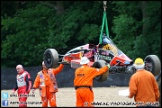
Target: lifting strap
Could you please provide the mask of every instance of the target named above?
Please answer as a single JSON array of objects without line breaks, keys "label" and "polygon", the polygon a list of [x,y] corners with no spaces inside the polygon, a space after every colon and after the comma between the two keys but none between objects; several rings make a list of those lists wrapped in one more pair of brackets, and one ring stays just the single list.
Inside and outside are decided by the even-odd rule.
[{"label": "lifting strap", "polygon": [[102,38],[104,30],[103,32],[104,29],[104,25],[106,28],[106,36],[110,37],[109,36],[108,25],[106,13],[106,8],[105,10],[106,6],[107,5],[104,5],[104,9],[102,21],[102,26],[99,40],[99,44],[102,44]]}]

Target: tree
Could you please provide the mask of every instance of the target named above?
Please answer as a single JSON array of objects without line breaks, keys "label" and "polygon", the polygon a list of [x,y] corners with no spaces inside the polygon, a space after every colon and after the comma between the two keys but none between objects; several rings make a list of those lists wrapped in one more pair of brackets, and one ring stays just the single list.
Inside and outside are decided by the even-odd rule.
[{"label": "tree", "polygon": [[[22,62],[26,66],[32,66],[39,65],[42,60],[43,53],[47,48],[51,47],[57,49],[59,53],[62,48],[66,48],[66,51],[76,46],[81,45],[85,43],[90,41],[94,41],[98,40],[99,32],[100,27],[96,23],[99,17],[103,17],[99,15],[96,16],[96,13],[100,13],[96,7],[102,5],[102,1],[101,3],[97,2],[79,2],[81,1],[74,2],[68,1],[70,2],[60,2],[64,5],[63,10],[61,13],[52,6],[58,7],[62,4],[54,4],[59,2],[52,2],[50,7],[48,2],[43,3],[37,2],[25,2],[25,6],[21,9],[17,10],[15,15],[11,17],[2,17],[2,34],[6,33],[6,39],[2,39],[2,57],[1,55],[2,61],[2,66],[10,67]],[[87,37],[88,36],[86,39],[83,37]]]},{"label": "tree", "polygon": [[153,54],[158,55],[159,58],[161,58],[161,50],[160,45],[161,31],[160,33],[161,26],[161,22],[160,18],[161,14],[159,14],[161,10],[161,6],[159,2],[157,1],[152,1],[148,2],[144,1],[130,2],[124,1],[116,2],[116,1],[111,3],[116,4],[114,8],[114,10],[118,12],[118,15],[113,18],[114,25],[112,29],[113,31],[116,35],[114,39],[117,44],[117,46],[120,46],[123,51],[124,52],[130,57],[134,59],[137,57],[143,57],[143,59],[146,55]]},{"label": "tree", "polygon": [[[1,45],[2,53],[2,57],[1,55],[2,61],[2,66],[6,66],[11,67],[9,66],[14,66],[19,63],[26,65],[24,66],[29,66],[38,65],[42,60],[42,55],[45,49],[49,47],[48,44],[47,38],[49,34],[47,26],[48,26],[48,20],[54,16],[50,16],[53,12],[54,11],[48,8],[49,7],[44,7],[40,4],[37,4],[36,2],[33,4],[29,3],[26,9],[20,10],[22,9],[17,10],[16,14],[12,17],[2,18],[2,33],[6,33],[7,37],[4,41],[3,39]],[[28,6],[31,6],[29,9]]]},{"label": "tree", "polygon": [[[1,52],[1,63],[3,67],[13,67],[19,63],[23,64],[26,66],[34,66],[39,65],[43,59],[43,54],[46,48],[55,48],[59,53],[63,54],[72,48],[88,43],[98,44],[101,30],[103,10],[103,1],[43,1],[14,1],[12,2],[2,2],[1,17]],[[108,1],[107,4],[107,17],[110,36],[114,42],[123,52],[131,58],[135,59],[137,56],[144,57],[149,54],[157,54],[161,59],[161,49],[160,45],[161,41],[161,6],[160,2],[156,1],[144,2],[146,1],[136,1],[132,2],[124,1]]]}]

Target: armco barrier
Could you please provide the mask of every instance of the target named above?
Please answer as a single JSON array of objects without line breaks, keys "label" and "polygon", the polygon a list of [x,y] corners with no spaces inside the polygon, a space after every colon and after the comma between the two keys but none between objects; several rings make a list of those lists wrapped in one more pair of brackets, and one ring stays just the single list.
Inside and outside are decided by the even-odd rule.
[{"label": "armco barrier", "polygon": [[[94,81],[94,85],[92,86],[97,87],[101,87],[118,86],[128,86],[130,77],[133,74],[123,74],[119,73],[117,74],[113,74],[109,75],[106,81],[102,82],[97,82],[95,79]],[[65,65],[65,66],[62,72],[61,72],[57,75],[56,76],[57,81],[58,85],[59,88],[64,87],[74,87],[73,85],[74,75],[75,69],[72,69],[69,65]],[[15,68],[8,68],[4,69],[1,69],[1,90],[8,89],[12,89],[14,86],[16,82],[16,78],[17,72]],[[41,70],[41,66],[36,66],[38,67],[24,67],[26,71],[28,71],[31,75],[32,81],[33,83],[36,77],[37,73],[37,72]]]}]

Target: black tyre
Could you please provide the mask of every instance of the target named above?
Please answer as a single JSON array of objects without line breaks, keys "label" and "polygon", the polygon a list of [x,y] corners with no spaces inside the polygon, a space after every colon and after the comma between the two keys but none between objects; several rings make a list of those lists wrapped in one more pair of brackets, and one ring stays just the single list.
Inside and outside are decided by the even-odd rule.
[{"label": "black tyre", "polygon": [[153,73],[154,76],[156,76],[160,73],[161,67],[161,63],[159,59],[156,55],[148,55],[147,57],[146,55],[144,62],[145,60],[145,69]]},{"label": "black tyre", "polygon": [[[102,82],[106,80],[107,80],[107,79],[109,72],[110,71],[107,71],[101,75],[95,77],[95,80],[99,81],[97,82]],[[92,67],[99,68],[101,68],[106,65],[106,62],[103,60],[99,60],[95,62]]]},{"label": "black tyre", "polygon": [[43,57],[44,62],[47,68],[56,68],[58,66],[58,62],[59,58],[58,53],[55,49],[49,48],[45,50]]}]

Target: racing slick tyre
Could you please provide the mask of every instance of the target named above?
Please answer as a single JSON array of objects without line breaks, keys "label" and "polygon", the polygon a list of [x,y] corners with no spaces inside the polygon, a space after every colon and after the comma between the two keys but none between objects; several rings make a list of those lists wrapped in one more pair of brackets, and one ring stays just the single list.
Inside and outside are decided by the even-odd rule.
[{"label": "racing slick tyre", "polygon": [[146,55],[144,62],[145,60],[145,69],[151,72],[152,72],[153,75],[156,76],[160,73],[161,67],[161,63],[159,59],[156,55],[148,55],[147,57]]},{"label": "racing slick tyre", "polygon": [[[107,71],[101,75],[95,77],[95,80],[99,81],[97,82],[102,82],[106,80],[107,80],[107,79],[109,72],[110,71]],[[106,65],[106,62],[103,60],[98,60],[95,62],[93,62],[95,63],[91,66],[97,68],[101,68]]]},{"label": "racing slick tyre", "polygon": [[59,58],[58,53],[55,49],[49,48],[45,50],[43,57],[44,62],[47,68],[56,68],[58,66],[58,62]]}]

